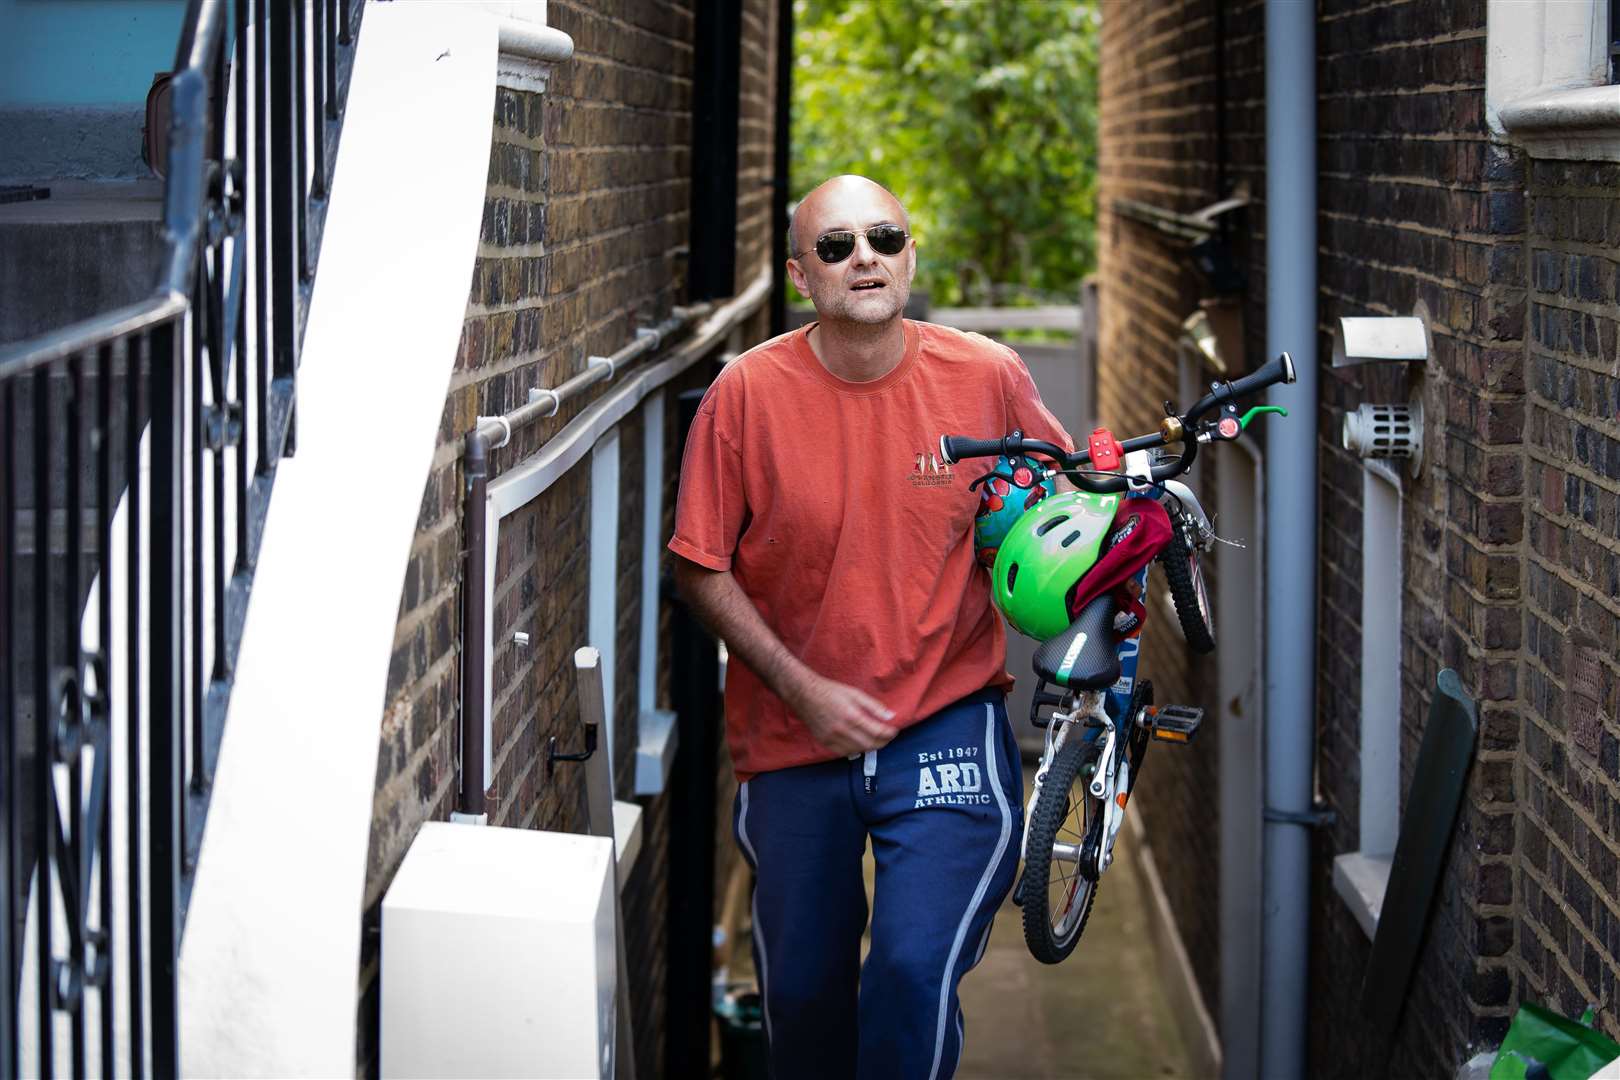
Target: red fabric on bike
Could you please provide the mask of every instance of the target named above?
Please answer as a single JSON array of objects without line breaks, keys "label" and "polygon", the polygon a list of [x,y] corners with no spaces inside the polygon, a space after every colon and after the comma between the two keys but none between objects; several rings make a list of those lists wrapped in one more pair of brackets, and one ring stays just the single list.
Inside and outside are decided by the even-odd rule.
[{"label": "red fabric on bike", "polygon": [[[729,364],[708,390],[688,435],[670,551],[712,571],[728,571],[786,648],[820,675],[863,689],[894,711],[896,727],[906,727],[987,686],[1007,686],[1004,625],[991,605],[989,579],[974,558],[973,525],[980,498],[969,485],[990,463],[976,460],[950,465],[938,459],[939,437],[947,433],[993,438],[1016,429],[1072,450],[1072,442],[1043,404],[1026,368],[1011,348],[945,327],[906,321],[906,350],[900,364],[879,379],[855,384],[836,377],[816,357],[808,341],[815,324],[767,342]],[[834,758],[758,676],[733,653],[726,682],[726,736],[738,777]]]},{"label": "red fabric on bike", "polygon": [[1145,616],[1141,603],[1123,588],[1129,578],[1159,554],[1172,538],[1172,526],[1164,507],[1151,497],[1128,497],[1119,503],[1106,549],[1098,561],[1072,589],[1068,599],[1068,612],[1072,620],[1091,601],[1106,592],[1113,591],[1122,610],[1137,616],[1139,623]]}]

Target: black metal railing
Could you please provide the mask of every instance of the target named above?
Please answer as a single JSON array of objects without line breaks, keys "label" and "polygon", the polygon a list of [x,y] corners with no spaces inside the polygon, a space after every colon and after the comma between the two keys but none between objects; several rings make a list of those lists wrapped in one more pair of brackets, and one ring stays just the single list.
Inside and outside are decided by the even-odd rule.
[{"label": "black metal railing", "polygon": [[164,210],[166,263],[152,298],[0,352],[0,566],[0,853],[6,866],[0,904],[0,1079],[58,1072],[174,1076],[179,1069],[178,955],[257,555],[278,461],[294,449],[295,379],[363,0],[191,0],[176,61]]}]

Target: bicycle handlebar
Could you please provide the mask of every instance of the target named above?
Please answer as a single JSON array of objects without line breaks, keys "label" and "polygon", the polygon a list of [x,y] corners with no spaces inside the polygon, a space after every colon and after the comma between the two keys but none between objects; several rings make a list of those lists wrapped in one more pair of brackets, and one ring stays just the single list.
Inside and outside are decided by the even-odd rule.
[{"label": "bicycle handlebar", "polygon": [[[1185,448],[1179,460],[1153,466],[1150,475],[1156,484],[1188,470],[1196,457],[1198,442],[1193,427],[1208,413],[1278,383],[1292,383],[1298,377],[1290,354],[1284,351],[1273,361],[1235,381],[1217,384],[1182,415],[1168,417],[1158,433],[1131,438],[1120,443],[1126,453],[1181,441]],[[1030,451],[1056,461],[1067,472],[1090,463],[1090,451],[1084,448],[1071,455],[1052,443],[1015,434],[996,439],[977,439],[964,436],[941,435],[940,454],[950,464],[972,457],[1012,456]],[[1077,486],[1098,494],[1127,492],[1131,483],[1126,475],[1089,476],[1079,472],[1071,477]]]}]

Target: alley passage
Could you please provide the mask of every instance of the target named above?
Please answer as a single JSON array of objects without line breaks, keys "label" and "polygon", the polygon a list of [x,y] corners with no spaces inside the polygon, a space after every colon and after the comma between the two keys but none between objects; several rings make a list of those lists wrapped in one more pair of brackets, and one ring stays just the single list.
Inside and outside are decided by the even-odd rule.
[{"label": "alley passage", "polygon": [[998,914],[986,955],[962,983],[961,997],[967,1022],[959,1080],[1144,1080],[1195,1075],[1162,986],[1146,915],[1148,900],[1129,829],[1116,845],[1116,862],[1104,876],[1089,923],[1072,956],[1060,965],[1048,966],[1035,961],[1024,944],[1020,910],[1007,901]]}]

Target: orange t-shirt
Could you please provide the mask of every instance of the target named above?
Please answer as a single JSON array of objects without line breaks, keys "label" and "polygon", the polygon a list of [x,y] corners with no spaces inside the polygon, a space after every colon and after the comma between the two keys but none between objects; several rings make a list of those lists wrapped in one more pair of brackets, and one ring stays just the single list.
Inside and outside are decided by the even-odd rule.
[{"label": "orange t-shirt", "polygon": [[[984,337],[926,323],[904,322],[905,356],[890,373],[867,383],[848,383],[829,372],[810,350],[807,326],[763,344],[733,361],[709,388],[687,437],[671,551],[710,570],[729,571],[786,648],[817,673],[867,691],[893,711],[901,728],[989,685],[1012,685],[1005,667],[1005,632],[991,602],[988,576],[975,560],[972,532],[979,496],[968,484],[995,464],[988,458],[948,465],[937,458],[942,433],[993,439],[1016,429],[1072,449],[1071,441],[1044,404],[1017,353]],[[764,682],[741,661],[730,664],[726,689],[727,740],[739,777],[834,758]]]}]

